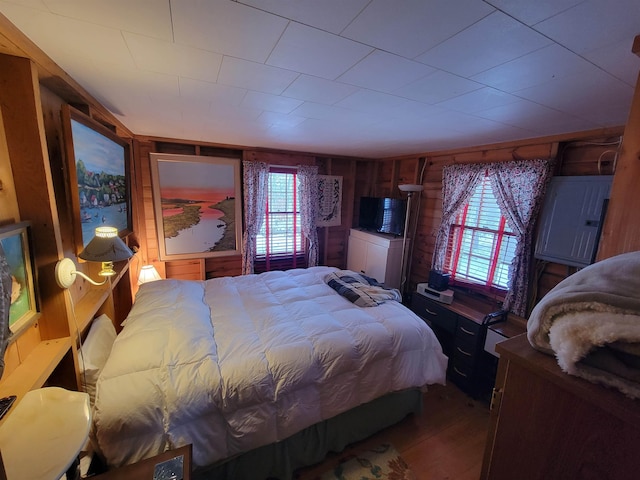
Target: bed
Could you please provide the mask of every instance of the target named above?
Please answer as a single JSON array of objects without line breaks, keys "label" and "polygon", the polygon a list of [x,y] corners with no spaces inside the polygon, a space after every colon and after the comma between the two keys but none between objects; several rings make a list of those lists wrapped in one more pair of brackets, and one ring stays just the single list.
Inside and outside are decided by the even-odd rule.
[{"label": "bed", "polygon": [[111,467],[132,463],[174,447],[192,443],[196,478],[291,478],[292,471],[299,466],[320,461],[328,450],[335,450],[402,419],[408,413],[420,410],[421,403],[420,389],[432,383],[444,383],[447,360],[432,330],[418,317],[399,303],[391,300],[375,307],[358,307],[329,287],[324,278],[337,270],[328,266],[198,281],[164,280],[141,285],[130,313],[97,380],[92,438],[97,450]]}]

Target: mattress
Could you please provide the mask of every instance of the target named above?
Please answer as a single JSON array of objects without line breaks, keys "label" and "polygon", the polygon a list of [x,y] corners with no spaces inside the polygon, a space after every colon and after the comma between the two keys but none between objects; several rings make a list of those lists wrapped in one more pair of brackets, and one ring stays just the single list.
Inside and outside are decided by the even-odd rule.
[{"label": "mattress", "polygon": [[335,268],[315,267],[311,268],[199,281],[165,280],[143,284],[97,382],[92,438],[96,447],[111,467],[132,463],[180,445],[192,443],[194,467],[202,467],[239,454],[284,439],[308,427],[391,392],[445,382],[447,359],[431,329],[407,308],[393,301],[371,308],[358,307],[336,293],[322,279]]}]

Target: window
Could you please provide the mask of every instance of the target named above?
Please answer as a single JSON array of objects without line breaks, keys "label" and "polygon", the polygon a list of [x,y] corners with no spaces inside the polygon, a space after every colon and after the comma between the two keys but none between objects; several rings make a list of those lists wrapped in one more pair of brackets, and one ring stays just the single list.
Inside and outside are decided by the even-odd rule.
[{"label": "window", "polygon": [[255,272],[293,268],[305,267],[305,244],[300,223],[299,184],[296,171],[291,169],[283,169],[271,168],[269,175],[266,211],[264,221],[256,239],[256,247]]},{"label": "window", "polygon": [[488,289],[495,288],[507,291],[509,267],[513,260],[517,243],[517,238],[502,215],[493,192],[489,176],[485,174],[484,178],[479,182],[467,204],[462,207],[450,229],[445,264],[445,270],[451,273],[451,280],[480,285]]}]

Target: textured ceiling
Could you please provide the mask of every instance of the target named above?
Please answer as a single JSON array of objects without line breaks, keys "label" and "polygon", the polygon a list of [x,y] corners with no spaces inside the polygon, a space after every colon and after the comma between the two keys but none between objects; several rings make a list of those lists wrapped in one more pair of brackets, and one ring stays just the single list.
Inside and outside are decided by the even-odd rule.
[{"label": "textured ceiling", "polygon": [[228,144],[379,158],[625,125],[640,65],[640,59],[631,53],[633,38],[640,33],[640,2],[636,0],[297,0],[0,0],[0,11],[135,134]]}]

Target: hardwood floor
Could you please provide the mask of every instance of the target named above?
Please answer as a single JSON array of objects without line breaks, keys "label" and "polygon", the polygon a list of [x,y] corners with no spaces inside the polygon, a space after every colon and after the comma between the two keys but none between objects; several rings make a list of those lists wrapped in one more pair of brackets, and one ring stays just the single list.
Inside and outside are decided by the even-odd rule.
[{"label": "hardwood floor", "polygon": [[424,406],[422,415],[409,417],[398,424],[382,431],[372,437],[349,447],[341,454],[330,454],[323,463],[300,470],[296,478],[300,480],[311,480],[336,465],[345,453],[350,451],[357,452],[369,449],[385,442],[390,442],[406,461],[419,480],[479,480],[489,422],[489,408],[486,403],[474,400],[459,390],[456,386],[449,382],[447,386],[433,385],[423,396]]}]

